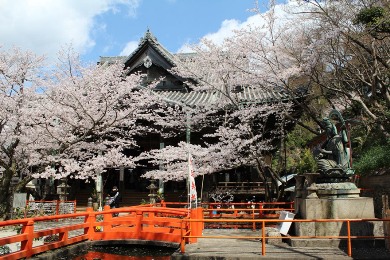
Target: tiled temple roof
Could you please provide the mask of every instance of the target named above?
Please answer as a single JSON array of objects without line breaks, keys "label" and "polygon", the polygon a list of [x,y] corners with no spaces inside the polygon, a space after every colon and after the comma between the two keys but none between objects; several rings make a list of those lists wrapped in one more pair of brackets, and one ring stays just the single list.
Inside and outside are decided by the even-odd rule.
[{"label": "tiled temple roof", "polygon": [[[161,61],[153,61],[154,64],[159,65],[168,69],[175,66],[175,60],[178,59],[184,61],[189,59],[197,53],[186,53],[172,54],[159,43],[154,35],[148,29],[145,34],[141,39],[137,48],[129,56],[105,57],[101,57],[99,63],[107,65],[115,61],[119,61],[125,63],[128,67],[132,66],[134,69],[135,65],[131,62],[136,62],[138,66],[142,66],[142,60],[134,60],[135,57],[145,51],[144,47],[148,44],[166,61],[165,66],[161,65]],[[199,106],[208,104],[212,104],[219,101],[223,98],[222,93],[213,90],[207,91],[191,91],[187,92],[183,91],[168,90],[158,91],[158,95],[164,98],[167,102],[178,103],[189,106]],[[231,94],[238,103],[245,104],[257,104],[277,102],[285,101],[292,98],[288,93],[274,89],[274,91],[261,88],[251,87],[241,87],[240,91]],[[207,81],[210,82],[218,81],[211,72],[207,77]],[[171,65],[167,68],[167,64]]]},{"label": "tiled temple roof", "polygon": [[[216,103],[220,101],[223,97],[223,93],[216,91],[194,91],[186,93],[178,91],[159,91],[158,94],[162,97],[168,102],[183,104],[189,106],[199,106]],[[260,104],[278,102],[286,101],[292,98],[287,93],[281,92],[269,91],[261,90],[248,87],[243,88],[241,92],[235,93],[233,95],[234,100],[241,104]]]}]

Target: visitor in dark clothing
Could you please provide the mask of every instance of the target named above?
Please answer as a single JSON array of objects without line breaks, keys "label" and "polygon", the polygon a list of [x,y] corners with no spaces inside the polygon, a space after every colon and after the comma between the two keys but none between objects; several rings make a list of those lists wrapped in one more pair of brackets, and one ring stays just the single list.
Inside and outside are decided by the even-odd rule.
[{"label": "visitor in dark clothing", "polygon": [[[109,194],[110,198],[109,205],[111,209],[115,208],[119,208],[121,200],[122,200],[121,194],[119,192],[118,188],[115,186],[113,186],[113,187]],[[114,216],[118,216],[118,213],[116,213],[112,215]]]}]

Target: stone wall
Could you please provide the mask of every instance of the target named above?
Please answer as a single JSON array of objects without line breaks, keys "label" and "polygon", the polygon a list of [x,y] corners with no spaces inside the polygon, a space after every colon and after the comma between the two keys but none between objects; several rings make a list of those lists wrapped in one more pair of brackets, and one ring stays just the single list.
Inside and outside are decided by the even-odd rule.
[{"label": "stone wall", "polygon": [[376,176],[365,176],[361,177],[358,183],[358,187],[361,188],[361,192],[360,197],[372,197],[374,201],[374,210],[376,218],[382,218],[383,208],[382,195],[387,195],[390,199],[390,174],[386,175]]},{"label": "stone wall", "polygon": [[360,177],[359,184],[358,182],[358,187],[361,188],[371,189],[377,187],[381,187],[385,188],[390,189],[390,174],[385,174],[387,175],[373,176],[364,176]]}]

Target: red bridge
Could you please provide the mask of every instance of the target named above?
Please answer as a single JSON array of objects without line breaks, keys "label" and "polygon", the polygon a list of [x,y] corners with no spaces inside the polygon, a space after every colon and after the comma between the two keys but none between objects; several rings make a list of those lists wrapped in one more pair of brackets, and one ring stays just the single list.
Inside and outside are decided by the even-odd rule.
[{"label": "red bridge", "polygon": [[[0,259],[16,259],[27,258],[46,251],[70,245],[87,240],[92,241],[129,240],[146,241],[152,241],[156,244],[160,243],[166,245],[167,243],[178,247],[181,243],[183,248],[185,243],[196,242],[196,238],[182,238],[190,232],[194,235],[201,235],[202,231],[203,223],[191,223],[184,220],[203,218],[203,213],[201,208],[197,209],[186,209],[144,206],[126,207],[110,210],[109,206],[105,206],[104,211],[98,212],[92,211],[92,208],[88,208],[86,212],[71,214],[40,217],[28,218],[17,220],[12,220],[0,222],[0,227],[7,227],[14,226],[15,228],[22,227],[18,234],[0,238],[0,246],[20,242],[20,250],[15,252],[0,256]],[[52,238],[49,243],[33,246],[33,240],[43,237],[48,237]],[[119,213],[119,217],[112,216]]]}]

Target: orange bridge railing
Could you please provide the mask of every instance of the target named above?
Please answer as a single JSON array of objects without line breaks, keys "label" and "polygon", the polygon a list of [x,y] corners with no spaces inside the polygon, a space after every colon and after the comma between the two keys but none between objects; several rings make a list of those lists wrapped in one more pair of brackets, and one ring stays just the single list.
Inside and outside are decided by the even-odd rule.
[{"label": "orange bridge railing", "polygon": [[[178,245],[183,242],[182,238],[189,233],[199,235],[202,233],[203,224],[185,222],[182,220],[192,218],[199,219],[203,218],[201,209],[185,209],[143,206],[127,207],[115,209],[109,209],[109,206],[105,206],[104,211],[98,212],[92,211],[92,208],[88,208],[86,212],[70,214],[29,218],[5,221],[0,222],[0,228],[9,227],[13,227],[18,230],[16,234],[0,238],[0,247],[14,243],[20,243],[20,250],[0,256],[0,259],[16,259],[27,258],[40,253],[66,246],[83,241],[92,240],[124,240],[128,239],[149,240],[173,243]],[[38,244],[33,242],[40,238],[48,239],[48,243]],[[184,243],[196,242],[197,238],[185,238]],[[118,213],[119,217],[115,217]]]}]

